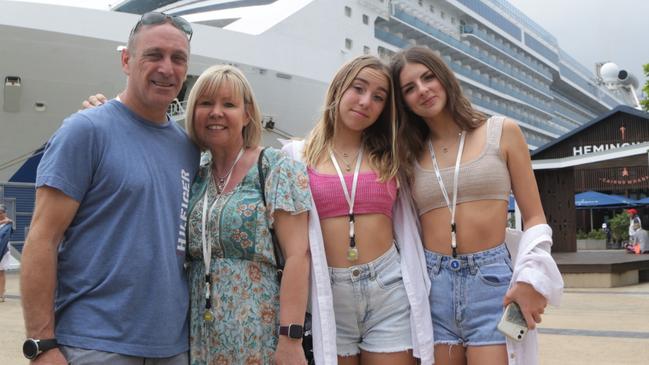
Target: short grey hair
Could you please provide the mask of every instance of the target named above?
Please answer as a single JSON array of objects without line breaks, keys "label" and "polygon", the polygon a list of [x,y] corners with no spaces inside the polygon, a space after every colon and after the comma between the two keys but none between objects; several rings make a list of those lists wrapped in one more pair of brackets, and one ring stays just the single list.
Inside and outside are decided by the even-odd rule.
[{"label": "short grey hair", "polygon": [[4,204],[0,204],[0,212],[5,213],[7,212],[5,211],[7,211],[5,206]]}]

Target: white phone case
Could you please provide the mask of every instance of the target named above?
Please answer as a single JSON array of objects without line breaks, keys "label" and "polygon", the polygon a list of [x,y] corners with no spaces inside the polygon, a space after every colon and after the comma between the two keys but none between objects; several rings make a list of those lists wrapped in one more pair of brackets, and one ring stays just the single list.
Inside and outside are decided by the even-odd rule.
[{"label": "white phone case", "polygon": [[515,341],[522,341],[528,331],[527,324],[518,305],[514,302],[511,302],[505,309],[502,317],[497,326],[498,330],[508,337]]}]

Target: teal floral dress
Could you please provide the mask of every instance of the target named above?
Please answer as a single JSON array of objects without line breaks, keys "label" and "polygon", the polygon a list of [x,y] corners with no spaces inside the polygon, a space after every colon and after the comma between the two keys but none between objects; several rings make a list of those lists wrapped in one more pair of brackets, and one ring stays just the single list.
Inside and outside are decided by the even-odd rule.
[{"label": "teal floral dress", "polygon": [[[311,207],[311,198],[306,170],[302,164],[293,160],[278,150],[268,148],[264,153],[263,170],[266,177],[265,191],[268,210],[261,199],[260,180],[256,162],[250,169],[244,178],[232,191],[221,196],[214,205],[217,195],[214,180],[211,176],[211,160],[205,158],[192,186],[188,222],[188,268],[191,306],[190,315],[190,365],[209,364],[271,364],[277,343],[277,327],[279,323],[279,285],[276,278],[276,268],[271,237],[268,228],[272,221],[272,213],[276,210],[298,213],[308,211]],[[212,260],[209,274],[212,282],[211,294],[213,321],[204,320],[206,283],[202,249],[202,221],[204,193],[208,194],[208,215],[205,228],[212,241]]]}]

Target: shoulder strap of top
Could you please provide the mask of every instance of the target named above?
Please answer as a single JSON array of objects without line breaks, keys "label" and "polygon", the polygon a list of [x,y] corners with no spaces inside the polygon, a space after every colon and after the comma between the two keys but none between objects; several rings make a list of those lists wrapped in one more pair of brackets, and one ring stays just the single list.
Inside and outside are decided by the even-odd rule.
[{"label": "shoulder strap of top", "polygon": [[498,148],[500,143],[504,121],[505,118],[502,116],[493,116],[488,119],[487,124],[488,122],[487,129],[488,127],[487,134],[487,140],[488,144],[497,148]]}]

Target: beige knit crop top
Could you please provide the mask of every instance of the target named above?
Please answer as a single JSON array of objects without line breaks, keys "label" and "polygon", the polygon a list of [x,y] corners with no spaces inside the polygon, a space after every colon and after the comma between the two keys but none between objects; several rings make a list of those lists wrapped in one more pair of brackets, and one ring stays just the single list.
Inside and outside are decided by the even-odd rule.
[{"label": "beige knit crop top", "polygon": [[[500,155],[500,141],[504,119],[503,117],[490,117],[487,122],[487,140],[483,149],[479,156],[475,159],[460,165],[457,203],[492,199],[508,201],[511,189],[511,184],[509,172],[506,163]],[[414,180],[412,191],[418,213],[420,216],[433,209],[447,206],[433,169],[423,169],[419,163],[415,161]],[[454,165],[440,169],[443,182],[452,201]]]}]

